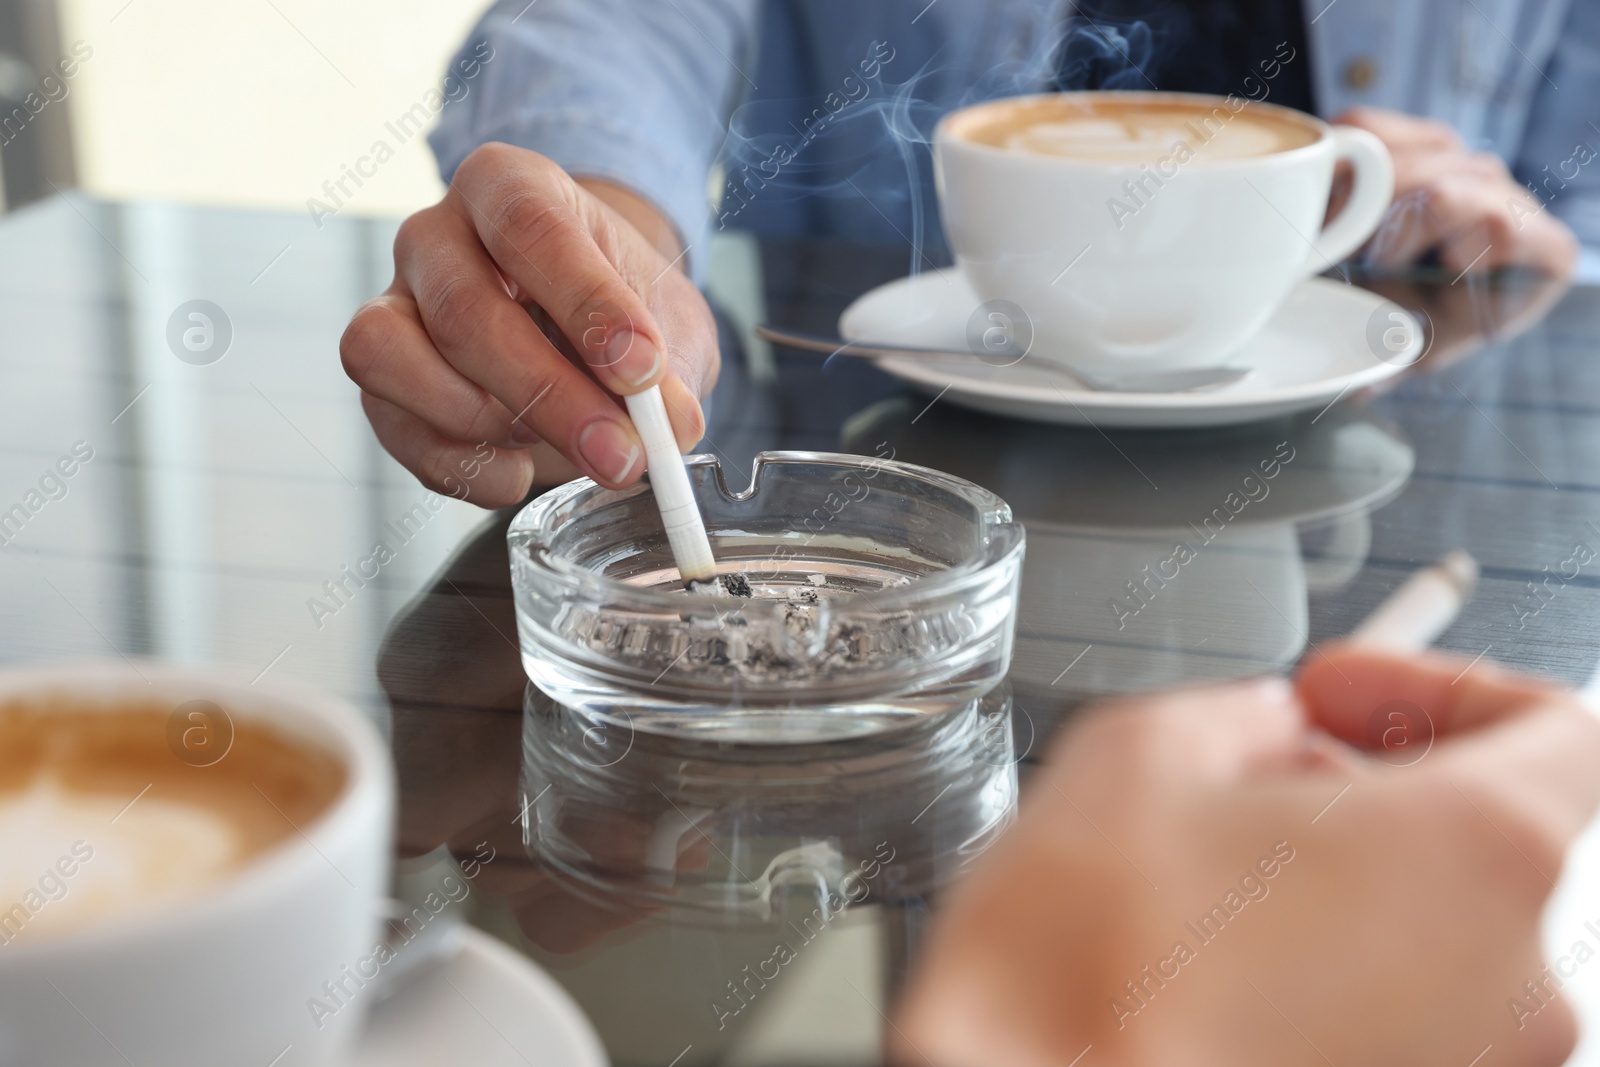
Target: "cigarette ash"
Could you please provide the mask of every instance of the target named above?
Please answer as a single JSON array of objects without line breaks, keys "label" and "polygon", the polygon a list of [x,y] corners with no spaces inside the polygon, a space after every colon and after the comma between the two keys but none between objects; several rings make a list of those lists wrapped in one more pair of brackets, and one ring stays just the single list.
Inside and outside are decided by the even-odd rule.
[{"label": "cigarette ash", "polygon": [[906,662],[908,656],[922,657],[959,643],[964,636],[949,619],[896,612],[874,618],[869,625],[836,617],[826,607],[831,595],[857,591],[873,592],[905,585],[910,580],[901,574],[875,575],[870,581],[832,587],[824,573],[786,575],[783,582],[751,582],[747,574],[737,573],[687,585],[691,595],[727,596],[743,602],[780,602],[782,611],[747,611],[741,602],[714,614],[699,612],[680,615],[676,626],[659,620],[631,620],[584,612],[571,618],[569,633],[602,657],[638,668],[656,679],[693,679],[697,685],[739,686],[800,683],[843,673],[867,673]]},{"label": "cigarette ash", "polygon": [[692,593],[702,595],[715,595],[721,592],[733,597],[750,598],[754,595],[747,576],[741,572],[733,574],[721,574],[712,579],[690,580],[686,583],[687,590]]}]

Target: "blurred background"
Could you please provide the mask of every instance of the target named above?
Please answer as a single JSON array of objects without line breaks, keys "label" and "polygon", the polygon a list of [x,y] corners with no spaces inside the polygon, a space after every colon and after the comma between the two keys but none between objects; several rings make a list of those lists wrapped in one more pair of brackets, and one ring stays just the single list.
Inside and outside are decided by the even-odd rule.
[{"label": "blurred background", "polygon": [[[337,358],[336,341],[354,309],[389,283],[393,234],[400,217],[438,198],[442,187],[421,129],[402,139],[384,127],[436,92],[448,57],[480,9],[481,3],[319,4],[290,0],[210,4],[171,0],[0,0],[0,161],[8,238],[0,249],[0,319],[6,326],[0,385],[17,402],[0,437],[9,504],[77,441],[95,454],[63,496],[7,539],[0,581],[4,624],[76,655],[155,655],[182,662],[230,664],[248,679],[266,671],[342,694],[382,716],[371,667],[386,623],[483,514],[470,504],[444,499],[379,578],[344,605],[328,600],[323,584],[368,554],[393,520],[426,500],[422,488],[377,446]],[[395,152],[331,217],[313,220],[306,203],[381,137]],[[194,356],[174,346],[172,329],[192,301],[206,301],[216,334],[209,351]],[[337,609],[337,617],[311,618],[313,597]],[[42,657],[16,643],[5,659]]]},{"label": "blurred background", "polygon": [[[79,502],[50,505],[18,536],[0,540],[13,565],[0,567],[0,623],[40,636],[43,646],[237,665],[248,679],[265,668],[342,694],[383,715],[370,668],[387,623],[484,514],[474,506],[450,499],[347,609],[319,591],[385,537],[386,524],[424,500],[424,490],[376,444],[336,355],[337,340],[354,309],[389,284],[397,222],[444,191],[425,136],[437,122],[446,65],[486,0],[325,3],[285,0],[216,4],[182,0],[0,0],[0,200],[9,238],[0,248],[0,320],[6,324],[0,388],[27,401],[0,432],[7,505],[77,440],[99,456],[67,489]],[[753,242],[720,241],[710,260],[734,322],[756,322],[759,285]],[[173,346],[192,301],[206,301],[217,317],[216,348],[193,360]],[[335,197],[330,189],[381,141],[393,152]],[[311,618],[312,598],[338,609],[336,617]],[[0,659],[40,659],[17,646]],[[251,603],[248,619],[228,607]]]},{"label": "blurred background", "polygon": [[[384,117],[399,117],[441,83],[447,59],[485,5],[477,0],[317,3],[310,0],[251,0],[241,3],[203,4],[174,0],[6,0],[0,3],[0,96],[8,119],[32,91],[49,101],[28,120],[38,134],[19,138],[13,125],[0,148],[6,205],[14,208],[72,184],[100,197],[161,199],[304,211],[308,200],[382,136],[396,151],[344,210],[361,215],[402,215],[437,198],[442,187],[422,136],[400,142],[383,128]],[[86,56],[62,90],[41,84],[60,57]]]}]

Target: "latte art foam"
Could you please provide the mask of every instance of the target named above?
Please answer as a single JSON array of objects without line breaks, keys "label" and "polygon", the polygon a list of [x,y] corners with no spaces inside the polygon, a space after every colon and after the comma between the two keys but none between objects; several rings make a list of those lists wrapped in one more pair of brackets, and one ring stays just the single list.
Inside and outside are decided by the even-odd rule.
[{"label": "latte art foam", "polygon": [[1174,158],[1219,161],[1256,157],[1299,148],[1314,142],[1320,134],[1313,125],[1239,100],[1236,107],[1219,99],[1215,104],[1097,97],[1090,99],[1066,94],[1011,102],[1002,100],[975,108],[958,122],[952,131],[963,139],[1024,153],[1115,165],[1141,165]]},{"label": "latte art foam", "polygon": [[126,907],[129,902],[168,903],[196,895],[245,859],[248,844],[225,817],[193,806],[145,797],[119,816],[116,798],[70,793],[52,781],[40,781],[23,793],[0,798],[0,901],[21,904],[30,911],[24,933],[30,938],[82,925]]},{"label": "latte art foam", "polygon": [[1207,140],[1204,127],[1175,122],[1162,115],[1144,119],[1134,118],[1119,120],[1092,117],[1040,123],[1011,133],[1004,139],[1003,147],[1038,154],[1087,159],[1111,163],[1149,163],[1170,155],[1180,145],[1204,150],[1206,158],[1233,159],[1264,155],[1282,150],[1282,139],[1276,131],[1251,123],[1232,122],[1217,129]]},{"label": "latte art foam", "polygon": [[210,766],[195,766],[181,758],[167,735],[173,708],[138,703],[103,708],[43,699],[32,703],[0,704],[0,954],[13,942],[26,943],[89,927],[113,917],[141,915],[205,897],[235,873],[280,842],[311,829],[343,789],[347,772],[336,755],[260,723],[235,720],[229,752]]}]

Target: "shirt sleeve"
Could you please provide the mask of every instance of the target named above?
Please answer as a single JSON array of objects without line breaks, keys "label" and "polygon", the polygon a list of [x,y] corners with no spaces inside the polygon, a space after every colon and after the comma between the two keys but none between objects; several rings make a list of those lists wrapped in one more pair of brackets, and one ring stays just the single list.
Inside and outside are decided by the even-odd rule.
[{"label": "shirt sleeve", "polygon": [[1529,121],[1512,171],[1550,211],[1570,226],[1583,246],[1579,274],[1592,281],[1600,270],[1600,4],[1590,0],[1575,0],[1569,10],[1567,23],[1545,69],[1546,76],[1529,112]]},{"label": "shirt sleeve", "polygon": [[756,24],[756,0],[499,0],[477,25],[455,62],[476,62],[480,71],[468,94],[445,109],[429,140],[447,182],[463,159],[481,143],[500,141],[541,152],[574,175],[603,178],[628,187],[657,206],[675,227],[687,249],[686,261],[697,281],[703,278],[709,232],[708,173],[725,136],[727,116],[738,96],[749,89]]}]

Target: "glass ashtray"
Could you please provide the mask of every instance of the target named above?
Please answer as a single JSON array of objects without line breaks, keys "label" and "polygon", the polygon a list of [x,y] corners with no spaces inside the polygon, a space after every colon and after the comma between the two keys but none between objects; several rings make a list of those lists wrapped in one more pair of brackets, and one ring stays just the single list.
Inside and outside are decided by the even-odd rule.
[{"label": "glass ashtray", "polygon": [[927,468],[880,458],[814,452],[768,452],[757,455],[749,489],[731,492],[716,458],[700,454],[685,461],[721,574],[745,578],[750,596],[685,591],[648,485],[613,492],[583,478],[548,492],[519,512],[508,533],[521,656],[527,675],[551,700],[595,719],[653,733],[690,734],[734,742],[805,742],[865,734],[972,705],[1003,679],[1011,657],[1024,533],[1004,501],[973,483]]}]

